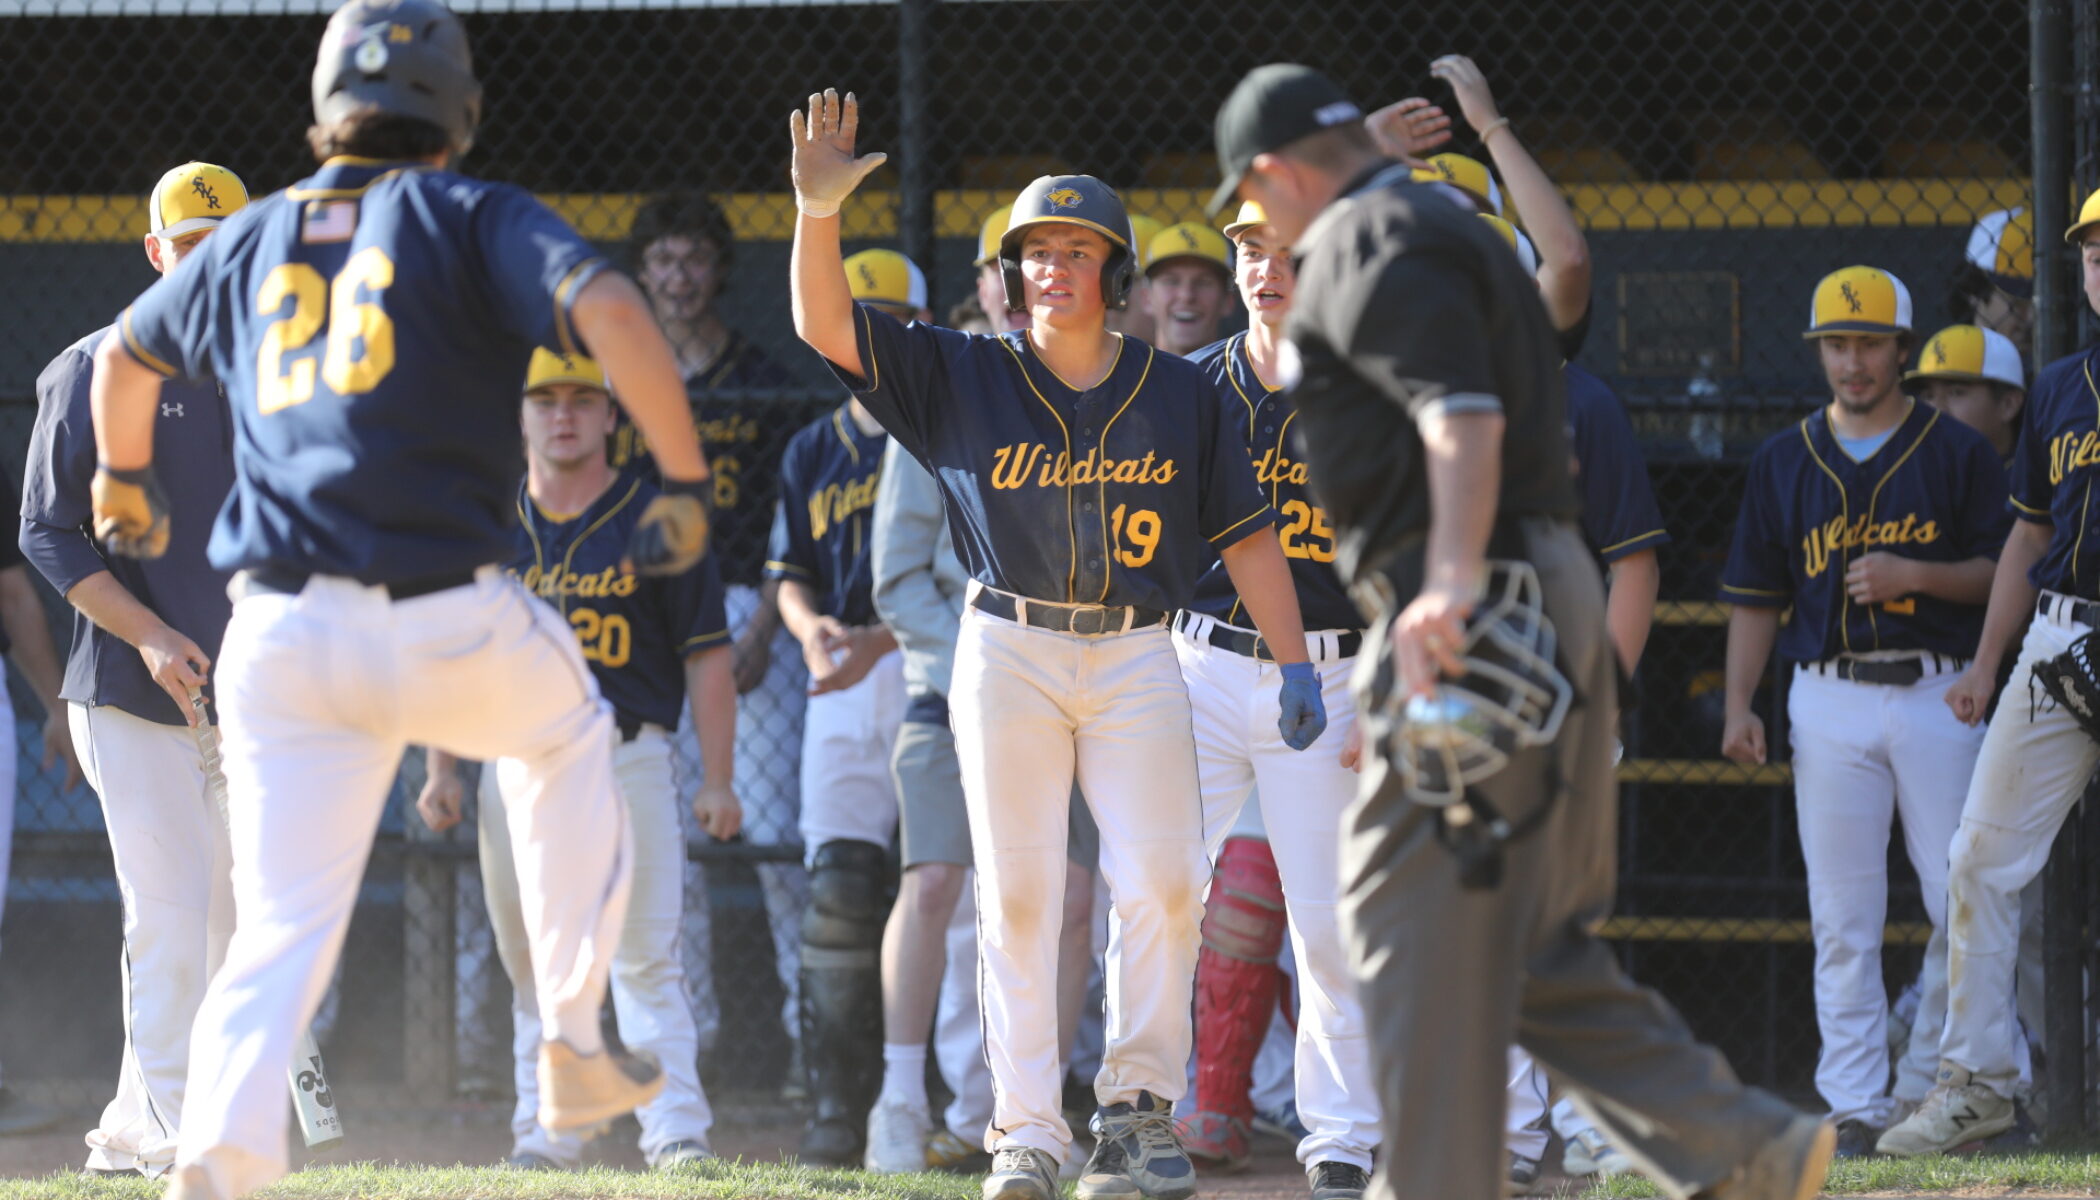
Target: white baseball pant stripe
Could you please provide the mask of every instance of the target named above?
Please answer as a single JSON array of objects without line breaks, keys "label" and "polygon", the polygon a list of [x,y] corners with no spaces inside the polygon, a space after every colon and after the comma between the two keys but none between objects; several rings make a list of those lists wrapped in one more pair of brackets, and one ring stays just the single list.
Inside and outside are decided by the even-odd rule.
[{"label": "white baseball pant stripe", "polygon": [[1911,1052],[1897,1068],[1895,1098],[1923,1099],[1937,1066],[1931,1057],[1947,1012],[1946,925],[1948,856],[1982,735],[1954,718],[1943,697],[1959,674],[1949,668],[1906,687],[1854,682],[1797,665],[1788,697],[1796,798],[1815,944],[1815,992],[1821,1047],[1815,1082],[1835,1121],[1857,1118],[1878,1129],[1891,1124],[1895,1105],[1888,1086],[1887,997],[1881,953],[1887,910],[1887,850],[1893,818],[1900,814],[1908,858],[1916,871],[1934,934],[1926,950]]},{"label": "white baseball pant stripe", "polygon": [[218,1195],[242,1196],[279,1178],[286,1168],[285,1064],[330,981],[393,776],[409,743],[431,745],[456,756],[499,763],[542,1022],[584,1054],[599,1051],[598,1011],[626,906],[630,850],[611,767],[612,721],[566,622],[497,569],[488,566],[468,585],[394,603],[383,589],[316,575],[297,597],[247,590],[239,578],[217,673],[232,821],[233,884],[238,922],[224,963],[207,992],[196,1022],[178,1163],[202,1165]]},{"label": "white baseball pant stripe", "polygon": [[[673,786],[669,740],[661,727],[647,724],[635,738],[613,749],[613,765],[634,851],[627,915],[611,967],[610,984],[620,1038],[627,1048],[653,1056],[663,1069],[666,1085],[657,1098],[635,1112],[641,1128],[639,1147],[649,1162],[669,1144],[689,1139],[707,1145],[713,1117],[697,1072],[698,1035],[685,993],[679,948],[685,845],[679,826],[680,798]],[[586,1140],[572,1132],[556,1133],[539,1126],[537,1068],[541,1028],[505,808],[494,770],[484,770],[480,790],[480,856],[483,884],[498,953],[513,984],[513,1054],[516,1101],[512,1119],[514,1150],[536,1153],[570,1168],[579,1164]]]},{"label": "white baseball pant stripe", "polygon": [[800,754],[801,832],[806,862],[825,841],[856,840],[888,848],[897,830],[898,808],[890,763],[907,704],[902,652],[893,650],[881,657],[861,680],[847,688],[808,697]]},{"label": "white baseball pant stripe", "polygon": [[1297,1146],[1300,1162],[1338,1161],[1369,1169],[1381,1134],[1365,1024],[1339,928],[1341,817],[1356,795],[1357,774],[1340,763],[1342,747],[1356,716],[1348,685],[1355,659],[1337,657],[1334,631],[1307,633],[1307,644],[1318,667],[1329,724],[1319,740],[1302,752],[1283,744],[1278,726],[1281,667],[1210,645],[1203,639],[1214,622],[1191,613],[1189,631],[1172,635],[1192,706],[1207,852],[1213,861],[1237,822],[1250,790],[1257,790],[1276,811],[1264,811],[1267,834],[1282,882],[1296,974],[1298,1009],[1296,1063],[1298,1115],[1310,1133]]},{"label": "white baseball pant stripe", "polygon": [[987,1149],[1029,1147],[1064,1160],[1071,1137],[1061,1112],[1056,986],[1069,805],[1075,775],[1101,833],[1100,865],[1114,906],[1106,965],[1105,1051],[1094,1089],[1101,1105],[1133,1101],[1145,1090],[1170,1104],[1182,1095],[1191,1040],[1193,980],[1207,871],[1188,695],[1165,627],[1087,637],[1042,630],[971,610],[962,621],[950,700],[978,877],[980,998],[995,1092]]},{"label": "white baseball pant stripe", "polygon": [[2025,1054],[2012,996],[2020,933],[2021,891],[2042,873],[2057,832],[2100,760],[2100,747],[2030,679],[2035,665],[2059,654],[2090,629],[2069,619],[2061,611],[2037,613],[2028,629],[2016,666],[1989,725],[1968,788],[1951,857],[1949,897],[1957,919],[1950,927],[1948,1012],[1939,1057],[1967,1070],[2001,1095],[2012,1097]]},{"label": "white baseball pant stripe", "polygon": [[192,1025],[211,977],[222,961],[235,924],[230,853],[224,822],[211,796],[197,743],[189,727],[161,725],[113,707],[72,704],[69,727],[85,778],[101,800],[123,906],[122,992],[125,1034],[117,1091],[86,1138],[89,1168],[163,1174],[173,1165],[183,1110]]}]

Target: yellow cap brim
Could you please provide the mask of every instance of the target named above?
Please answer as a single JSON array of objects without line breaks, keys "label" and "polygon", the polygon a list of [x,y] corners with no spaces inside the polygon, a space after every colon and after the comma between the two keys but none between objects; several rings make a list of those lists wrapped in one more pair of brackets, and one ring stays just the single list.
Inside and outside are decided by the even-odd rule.
[{"label": "yellow cap brim", "polygon": [[2076,246],[2082,243],[2084,234],[2100,226],[2100,216],[2089,220],[2085,220],[2071,226],[2064,235],[2064,240],[2067,245]]},{"label": "yellow cap brim", "polygon": [[1227,240],[1236,240],[1241,233],[1249,229],[1256,228],[1269,222],[1235,222],[1224,226],[1222,231]]},{"label": "yellow cap brim", "polygon": [[185,219],[163,229],[153,232],[152,236],[168,239],[174,239],[196,232],[216,228],[224,218],[204,217],[195,217]]},{"label": "yellow cap brim", "polygon": [[1855,335],[1878,336],[1902,336],[1912,331],[1891,325],[1865,322],[1835,322],[1807,330],[1801,335],[1805,339],[1815,339],[1828,336]]}]

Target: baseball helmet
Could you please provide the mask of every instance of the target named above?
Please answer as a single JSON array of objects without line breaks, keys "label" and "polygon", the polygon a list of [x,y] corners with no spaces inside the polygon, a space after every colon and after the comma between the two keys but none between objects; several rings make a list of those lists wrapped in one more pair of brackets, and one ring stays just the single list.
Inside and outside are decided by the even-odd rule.
[{"label": "baseball helmet", "polygon": [[1109,310],[1125,309],[1137,271],[1132,227],[1122,200],[1113,188],[1098,179],[1084,175],[1040,176],[1017,195],[999,249],[1008,312],[1025,312],[1020,253],[1022,240],[1029,227],[1048,223],[1072,224],[1091,229],[1108,239],[1111,253],[1103,268],[1103,296]]},{"label": "baseball helmet", "polygon": [[316,123],[326,126],[366,108],[426,121],[444,130],[461,153],[470,146],[481,115],[482,89],[475,77],[465,30],[455,13],[437,0],[350,0],[332,16],[322,39],[312,79],[312,99]]},{"label": "baseball helmet", "polygon": [[1813,295],[1811,321],[1802,337],[1810,339],[1840,335],[1897,335],[1911,332],[1913,315],[1911,296],[1903,283],[1889,271],[1867,266],[1851,266],[1828,274],[1818,284]]},{"label": "baseball helmet", "polygon": [[1388,712],[1396,717],[1383,752],[1399,773],[1410,801],[1445,809],[1464,801],[1466,787],[1495,776],[1522,749],[1544,745],[1554,740],[1573,699],[1573,689],[1555,662],[1557,643],[1554,627],[1544,612],[1541,586],[1534,567],[1525,562],[1490,560],[1486,587],[1455,652],[1465,668],[1464,675],[1440,682],[1430,697],[1404,698],[1391,676],[1390,655],[1381,669]]},{"label": "baseball helmet", "polygon": [[1921,382],[1935,379],[1998,384],[2024,390],[2025,382],[2020,354],[2012,341],[1997,332],[1962,323],[1939,330],[1921,349],[1918,368],[1904,375],[1905,382]]}]

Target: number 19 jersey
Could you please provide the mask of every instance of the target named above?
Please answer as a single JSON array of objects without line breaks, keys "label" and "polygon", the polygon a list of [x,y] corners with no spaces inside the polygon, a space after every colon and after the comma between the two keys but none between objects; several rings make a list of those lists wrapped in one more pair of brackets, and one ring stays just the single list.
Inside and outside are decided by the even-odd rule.
[{"label": "number 19 jersey", "polygon": [[413,164],[336,157],[310,178],[242,209],[120,317],[117,331],[135,359],[167,377],[218,378],[227,388],[236,421],[235,484],[207,548],[213,566],[225,571],[268,566],[386,584],[446,574],[500,561],[511,549],[514,489],[521,470],[518,400],[533,347],[582,353],[568,313],[576,295],[608,264],[564,222],[524,190]]}]

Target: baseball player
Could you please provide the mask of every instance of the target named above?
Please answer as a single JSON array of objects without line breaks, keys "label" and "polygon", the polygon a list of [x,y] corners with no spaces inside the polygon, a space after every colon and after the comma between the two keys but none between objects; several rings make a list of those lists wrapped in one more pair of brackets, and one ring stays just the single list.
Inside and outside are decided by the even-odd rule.
[{"label": "baseball player", "polygon": [[1984,435],[2010,474],[2016,464],[2015,453],[2027,388],[2018,345],[2001,333],[1975,325],[1953,325],[1937,332],[1921,349],[1917,368],[1903,376],[1919,399]]},{"label": "baseball player", "polygon": [[[1379,1132],[1363,1013],[1353,985],[1338,921],[1340,823],[1355,790],[1354,757],[1333,749],[1301,754],[1285,745],[1265,718],[1282,679],[1221,563],[1199,578],[1192,601],[1175,619],[1175,642],[1193,713],[1207,849],[1217,864],[1205,915],[1196,979],[1197,1105],[1186,1140],[1191,1154],[1235,1168],[1247,1162],[1253,1061],[1276,1004],[1281,974],[1274,965],[1288,924],[1298,987],[1296,1111],[1309,1133],[1296,1146],[1316,1200],[1356,1200],[1366,1187]],[[1361,618],[1334,572],[1334,531],[1325,511],[1311,498],[1293,437],[1295,409],[1282,387],[1283,327],[1291,306],[1294,278],[1287,244],[1278,239],[1258,204],[1248,203],[1224,229],[1236,249],[1235,290],[1250,315],[1250,327],[1191,356],[1216,385],[1279,520],[1277,540],[1291,568],[1310,653],[1321,668],[1332,743],[1344,744],[1355,729],[1346,688],[1362,638]],[[1251,788],[1270,800],[1265,837],[1238,835],[1235,828]],[[1175,243],[1178,226],[1154,242]]]},{"label": "baseball player", "polygon": [[[17,546],[0,543],[0,653],[7,653],[38,695],[47,715],[43,731],[42,765],[46,768],[64,760],[63,786],[69,791],[81,778],[68,724],[68,707],[61,697],[61,673],[42,602],[28,576],[28,564]],[[0,1137],[40,1133],[60,1123],[64,1115],[8,1089],[0,1072]],[[10,755],[0,766],[0,795],[9,798],[0,804],[0,913],[4,913],[13,823],[16,761]],[[0,502],[13,500],[20,509],[19,496],[10,480],[0,472]],[[11,711],[4,674],[0,671],[0,711]]]},{"label": "baseball player", "polygon": [[[742,818],[731,780],[735,700],[720,582],[709,559],[677,576],[644,579],[621,572],[621,561],[638,519],[658,493],[652,484],[611,467],[605,453],[614,422],[614,402],[602,368],[586,356],[538,350],[531,356],[521,413],[528,471],[515,503],[519,526],[506,570],[530,592],[554,607],[570,628],[615,721],[614,770],[634,853],[629,903],[612,964],[611,989],[622,1042],[662,1064],[664,1091],[637,1110],[642,1155],[655,1170],[668,1170],[712,1157],[708,1139],[713,1117],[697,1076],[698,1038],[683,984],[680,946],[684,853],[669,745],[682,707],[690,706],[710,776],[691,802],[709,835],[733,836]],[[536,1068],[542,1037],[515,856],[496,769],[480,774],[478,834],[483,887],[499,956],[511,981],[515,1092],[511,1166],[573,1170],[579,1165],[585,1139],[541,1126]],[[456,760],[434,748],[418,812],[439,833],[460,822]]]},{"label": "baseball player", "polygon": [[[796,642],[782,626],[764,568],[780,455],[801,422],[798,410],[760,393],[791,385],[793,379],[744,334],[723,322],[721,298],[734,269],[737,248],[731,224],[720,206],[704,194],[672,193],[652,199],[638,211],[627,244],[628,256],[659,323],[680,353],[680,367],[713,482],[710,542],[724,584],[738,691],[736,792],[745,810],[745,840],[770,846],[793,842],[798,801],[798,770],[807,674]],[[780,1019],[791,1048],[790,1086],[800,1086],[798,933],[807,896],[806,874],[797,862],[764,861],[756,864],[784,998]],[[687,987],[705,1043],[712,1042],[720,1011],[712,970],[712,933],[705,865],[687,861],[683,942]],[[697,786],[708,774],[688,719],[672,741],[680,791]],[[645,445],[624,417],[611,449],[613,464],[650,472]],[[702,842],[706,832],[688,819],[686,836]]]},{"label": "baseball player", "polygon": [[[1754,456],[1720,596],[1731,608],[1723,752],[1736,762],[1761,763],[1768,757],[1763,724],[1751,704],[1774,644],[1793,669],[1788,698],[1796,798],[1815,938],[1817,1018],[1822,1041],[1816,1084],[1837,1123],[1840,1156],[1869,1155],[1901,1102],[1923,1100],[1946,1007],[1946,859],[1981,736],[1950,715],[1943,697],[1972,657],[2007,520],[1996,497],[2004,475],[1990,446],[1976,431],[1904,396],[1900,382],[1913,320],[1909,293],[1893,275],[1872,267],[1849,267],[1826,276],[1816,287],[1809,330],[1834,396],[1830,404],[1768,440]],[[1897,813],[1935,935],[1928,949],[1912,1055],[1899,1065],[1891,1096],[1881,949],[1887,908],[1886,841]]]},{"label": "baseball player", "polygon": [[1143,272],[1148,288],[1147,301],[1154,325],[1156,345],[1168,353],[1190,356],[1218,341],[1221,323],[1231,307],[1234,284],[1231,244],[1216,230],[1197,222],[1185,222],[1167,227],[1148,241]]},{"label": "baseball player", "polygon": [[[1214,125],[1223,183],[1211,199],[1214,212],[1236,197],[1257,201],[1299,268],[1287,331],[1303,369],[1293,392],[1311,480],[1336,532],[1336,569],[1372,620],[1358,678],[1369,762],[1344,837],[1342,916],[1369,1021],[1385,1131],[1373,1189],[1379,1196],[1484,1198],[1502,1191],[1506,1049],[1517,1035],[1668,1191],[1806,1200],[1822,1181],[1835,1131],[1738,1082],[1715,1053],[1697,1045],[1664,1003],[1627,982],[1595,930],[1614,892],[1612,746],[1615,670],[1603,639],[1603,596],[1592,557],[1575,532],[1552,329],[1534,287],[1490,230],[1378,151],[1355,105],[1323,74],[1295,64],[1269,64],[1241,79]],[[1486,654],[1530,695],[1580,690],[1584,703],[1551,722],[1542,706],[1474,708],[1482,724],[1447,717],[1481,681]],[[1445,749],[1481,766],[1453,775],[1424,774]],[[1537,653],[1542,616],[1557,630],[1553,667]],[[1492,613],[1467,627],[1489,581],[1499,580]],[[1528,739],[1468,733],[1491,725]]]},{"label": "baseball player", "polygon": [[[875,1056],[884,1043],[879,955],[897,806],[889,766],[905,705],[902,655],[873,608],[869,525],[887,439],[881,426],[856,397],[797,432],[785,452],[766,573],[777,584],[780,615],[801,648],[811,679],[801,756],[802,832],[811,892],[802,925],[800,1026],[813,1110],[799,1150],[804,1159],[834,1165],[859,1165],[865,1157],[867,1126],[880,1078]],[[853,299],[916,315],[926,307],[926,282],[915,266],[895,251],[870,249],[844,261]]]},{"label": "baseball player", "polygon": [[972,261],[977,270],[975,293],[994,333],[1003,333],[1026,325],[1026,314],[1011,313],[1005,306],[1003,295],[1003,276],[998,265],[998,246],[1010,217],[1011,205],[1004,205],[987,215],[980,229],[977,257]]},{"label": "baseball player", "polygon": [[706,476],[674,363],[639,291],[529,193],[446,170],[471,143],[481,103],[460,21],[436,0],[352,0],[330,18],[313,76],[315,175],[246,207],[128,309],[96,350],[91,395],[99,464],[91,488],[97,532],[117,554],[158,558],[170,543],[170,502],[152,470],[161,379],[215,377],[225,382],[236,425],[234,486],[207,547],[212,566],[235,573],[233,612],[215,670],[229,788],[236,930],[196,1018],[173,1198],[240,1197],[282,1175],[286,1162],[283,1068],[335,965],[388,787],[409,740],[499,764],[545,1039],[539,1061],[540,1122],[555,1130],[594,1126],[650,1100],[663,1085],[655,1068],[610,1053],[599,1036],[598,1013],[626,905],[630,853],[612,773],[613,726],[568,625],[494,566],[509,554],[518,447],[516,396],[533,346],[593,352],[621,382],[623,402],[655,446],[667,483],[638,519],[627,558],[641,572],[678,574],[704,550]]},{"label": "baseball player", "polygon": [[1096,1085],[1098,1143],[1077,1188],[1080,1197],[1188,1197],[1194,1171],[1179,1146],[1169,1108],[1185,1086],[1192,981],[1206,868],[1188,701],[1165,626],[1168,611],[1184,603],[1209,545],[1218,551],[1280,667],[1282,735],[1302,749],[1324,728],[1317,670],[1307,659],[1289,572],[1242,441],[1200,369],[1105,328],[1135,272],[1129,222],[1114,191],[1090,176],[1043,177],[1021,192],[1000,249],[1007,307],[1029,310],[1030,330],[994,338],[901,324],[852,303],[839,256],[837,206],[885,156],[854,157],[857,102],[826,91],[791,119],[799,216],[791,281],[797,329],[905,448],[937,475],[961,557],[973,575],[950,698],[978,876],[981,990],[996,1093],[986,1200],[1050,1200],[1071,1137],[1060,1112],[1054,979],[1067,807],[1075,773],[1101,832],[1101,864],[1113,901],[1106,1053]]},{"label": "baseball player", "polygon": [[[116,1094],[88,1135],[88,1171],[163,1176],[175,1161],[193,1019],[233,930],[232,882],[225,824],[209,792],[205,767],[189,726],[196,718],[188,692],[205,684],[228,618],[227,575],[206,563],[206,537],[233,481],[231,412],[217,383],[182,381],[164,388],[154,420],[155,438],[168,457],[163,481],[175,528],[167,554],[146,563],[112,553],[90,530],[96,446],[89,397],[95,352],[110,333],[104,328],[72,345],[48,366],[38,380],[39,409],[26,462],[20,545],[27,558],[75,609],[65,692],[79,758],[102,804],[124,907],[125,1046]],[[148,261],[164,276],[195,251],[249,199],[241,181],[224,167],[192,162],[163,174],[149,198]]]},{"label": "baseball player", "polygon": [[[1134,277],[1129,298],[1122,309],[1109,312],[1106,327],[1112,332],[1126,335],[1157,345],[1159,335],[1152,308],[1151,285],[1143,272],[1150,261],[1147,256],[1151,242],[1165,227],[1164,223],[1146,215],[1131,213],[1129,217],[1138,274]],[[1014,318],[1021,323],[1015,327],[1026,327],[1026,314],[1018,314]],[[996,301],[1003,308],[1004,299]]]},{"label": "baseball player", "polygon": [[2035,315],[2033,292],[2035,246],[2031,212],[2025,206],[1983,214],[1971,229],[1948,306],[1955,322],[1977,325],[2006,337],[2024,355],[2031,348]]},{"label": "baseball player", "polygon": [[[2010,1129],[2016,1118],[2013,1096],[2024,1054],[2013,1003],[2022,889],[2040,874],[2056,832],[2100,759],[2100,748],[2060,704],[2049,703],[2033,674],[2100,624],[2100,586],[2090,557],[2080,554],[2100,445],[2093,388],[2100,348],[2087,348],[2039,371],[2024,410],[2010,498],[2016,520],[2000,554],[1975,659],[1947,692],[1946,703],[1960,721],[1984,721],[2003,659],[2023,621],[2034,614],[2020,647],[2008,699],[1989,713],[1988,728],[1968,787],[1949,865],[1948,1001],[1936,1083],[1918,1110],[1879,1139],[1882,1154],[1938,1154]],[[2088,197],[2064,240],[2079,250],[2087,304],[2100,312],[2100,193]],[[2022,682],[2038,700],[2020,698]],[[1922,1025],[1912,1041],[1926,1041]]]}]

